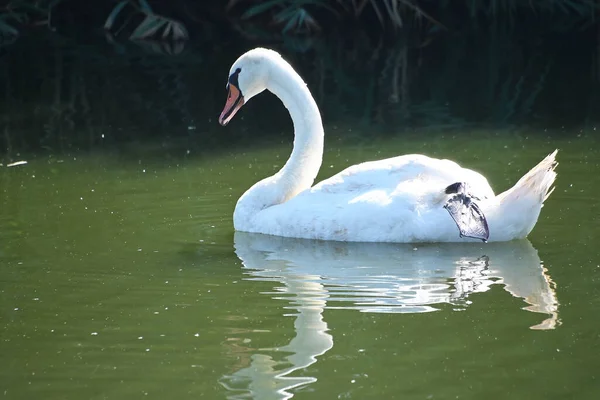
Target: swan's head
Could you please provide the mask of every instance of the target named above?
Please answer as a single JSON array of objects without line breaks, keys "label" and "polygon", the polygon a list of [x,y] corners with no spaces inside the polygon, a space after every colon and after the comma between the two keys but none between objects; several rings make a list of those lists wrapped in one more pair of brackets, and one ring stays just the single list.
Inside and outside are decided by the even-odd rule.
[{"label": "swan's head", "polygon": [[281,59],[280,55],[276,51],[261,48],[257,48],[247,52],[241,56],[235,61],[230,70],[227,85],[228,94],[225,106],[219,118],[220,125],[226,125],[240,108],[253,97],[266,89],[270,70],[274,60]]}]

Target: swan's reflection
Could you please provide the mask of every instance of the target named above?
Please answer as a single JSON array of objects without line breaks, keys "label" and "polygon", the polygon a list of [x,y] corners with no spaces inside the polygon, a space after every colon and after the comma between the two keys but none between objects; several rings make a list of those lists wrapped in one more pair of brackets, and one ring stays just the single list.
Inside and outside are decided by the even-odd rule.
[{"label": "swan's reflection", "polygon": [[250,365],[223,379],[222,384],[244,398],[291,398],[289,390],[316,381],[310,377],[288,377],[291,373],[315,363],[317,357],[333,347],[333,337],[327,333],[327,324],[322,317],[323,309],[355,309],[363,312],[412,313],[434,311],[436,306],[443,303],[451,304],[458,308],[468,307],[470,293],[486,292],[492,284],[502,284],[506,291],[528,303],[526,310],[549,315],[540,324],[534,325],[531,329],[553,329],[558,323],[558,304],[552,283],[531,243],[526,240],[499,243],[475,244],[428,244],[416,245],[381,243],[348,243],[287,238],[237,232],[234,239],[236,252],[253,279],[281,282],[284,286],[275,288],[274,297],[291,301],[290,308],[297,310],[295,325],[296,337],[285,347],[277,349],[291,354],[284,362],[287,367],[282,369],[282,363],[273,361],[269,355],[253,354]]}]

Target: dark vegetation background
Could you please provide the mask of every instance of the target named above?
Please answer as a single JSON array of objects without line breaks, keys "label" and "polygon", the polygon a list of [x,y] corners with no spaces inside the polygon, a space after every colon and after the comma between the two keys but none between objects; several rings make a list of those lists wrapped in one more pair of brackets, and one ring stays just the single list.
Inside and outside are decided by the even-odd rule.
[{"label": "dark vegetation background", "polygon": [[600,0],[123,0],[11,0],[0,3],[0,153],[11,158],[20,151],[87,149],[112,144],[183,140],[192,145],[212,148],[256,140],[257,135],[272,135],[289,124],[288,114],[272,112],[278,100],[266,99],[258,107],[248,104],[252,118],[243,118],[226,138],[215,120],[225,100],[224,84],[230,64],[243,52],[256,45],[275,48],[291,61],[308,83],[328,125],[370,127],[362,135],[398,135],[423,128],[464,131],[466,127],[512,127],[533,126],[555,134],[572,135],[583,129],[593,132],[600,119]]}]

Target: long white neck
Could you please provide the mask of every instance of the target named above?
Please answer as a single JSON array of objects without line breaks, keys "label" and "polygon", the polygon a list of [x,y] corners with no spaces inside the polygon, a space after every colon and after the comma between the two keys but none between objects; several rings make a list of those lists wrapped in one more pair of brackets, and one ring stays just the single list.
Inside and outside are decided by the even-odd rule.
[{"label": "long white neck", "polygon": [[294,141],[292,153],[284,166],[273,176],[266,178],[252,186],[238,201],[234,215],[234,225],[237,230],[251,230],[247,226],[254,215],[260,211],[271,206],[285,202],[305,190],[311,187],[319,171],[322,161],[324,143],[324,135],[320,112],[309,90],[301,78],[286,61],[278,57],[270,65],[269,77],[266,87],[280,99],[288,110],[292,119],[294,128]]},{"label": "long white neck", "polygon": [[274,93],[283,103],[288,110],[292,119],[294,128],[294,140],[293,149],[290,157],[284,166],[275,176],[279,176],[287,189],[287,199],[312,186],[322,163],[324,134],[321,117],[318,107],[305,83],[286,61],[281,59],[274,63],[267,89]]}]

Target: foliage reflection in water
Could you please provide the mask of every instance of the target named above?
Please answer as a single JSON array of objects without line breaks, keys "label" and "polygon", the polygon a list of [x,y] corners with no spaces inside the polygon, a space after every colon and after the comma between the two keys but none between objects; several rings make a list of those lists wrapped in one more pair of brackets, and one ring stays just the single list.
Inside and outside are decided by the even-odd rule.
[{"label": "foliage reflection in water", "polygon": [[[213,42],[198,42],[196,47],[189,46],[177,56],[161,54],[135,43],[113,43],[110,49],[104,42],[84,46],[71,39],[24,38],[10,48],[11,52],[0,64],[0,91],[6,100],[5,131],[0,137],[0,151],[13,160],[22,149],[45,148],[57,152],[78,148],[96,148],[116,143],[167,137],[187,139],[201,137],[202,146],[219,147],[263,137],[273,138],[276,132],[288,126],[288,116],[274,98],[270,104],[282,111],[269,113],[257,118],[240,119],[227,138],[217,126],[216,119],[222,106],[226,76],[232,62],[244,51],[257,46],[271,47],[280,52],[298,71],[311,90],[327,123],[351,126],[367,140],[378,134],[396,136],[413,128],[464,129],[482,123],[505,127],[536,123],[545,128],[556,126],[595,126],[598,120],[597,108],[600,103],[600,48],[589,34],[574,38],[557,40],[537,31],[528,32],[525,40],[516,33],[507,33],[490,28],[489,32],[466,30],[450,36],[398,37],[392,44],[371,38],[362,31],[350,36],[336,32],[300,46],[298,38],[279,41],[236,41],[234,46],[216,48]],[[251,110],[265,110],[265,106],[252,105]]]},{"label": "foliage reflection in water", "polygon": [[389,313],[418,313],[438,310],[436,306],[446,302],[459,310],[471,305],[470,294],[488,291],[493,284],[502,285],[507,292],[527,303],[526,310],[547,315],[545,319],[530,329],[554,329],[560,322],[558,315],[558,304],[552,280],[542,265],[537,251],[528,240],[480,245],[466,244],[438,244],[415,245],[383,243],[353,243],[318,241],[235,232],[235,252],[248,270],[248,279],[282,283],[266,294],[291,303],[283,308],[295,310],[295,337],[285,346],[270,350],[290,354],[281,361],[259,351],[251,355],[250,365],[224,377],[220,383],[233,394],[228,398],[244,398],[248,395],[257,398],[291,398],[290,390],[316,381],[316,377],[294,377],[288,376],[317,362],[318,358],[333,347],[334,339],[323,316],[324,309],[349,309],[364,312]]}]

